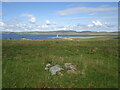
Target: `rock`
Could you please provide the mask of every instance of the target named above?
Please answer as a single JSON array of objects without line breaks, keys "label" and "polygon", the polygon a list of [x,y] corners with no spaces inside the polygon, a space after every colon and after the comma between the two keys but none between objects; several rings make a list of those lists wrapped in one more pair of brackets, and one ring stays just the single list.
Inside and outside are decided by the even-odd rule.
[{"label": "rock", "polygon": [[49,68],[45,67],[45,70],[49,70]]},{"label": "rock", "polygon": [[70,69],[75,70],[76,70],[76,65],[70,65]]},{"label": "rock", "polygon": [[64,76],[63,73],[59,72],[58,71],[58,76],[59,74],[62,78]]},{"label": "rock", "polygon": [[46,64],[46,67],[51,66],[51,64]]},{"label": "rock", "polygon": [[50,68],[49,70],[52,74],[53,75],[57,74],[55,73],[60,71],[63,70],[65,70],[59,66],[61,65],[56,65],[51,67]]},{"label": "rock", "polygon": [[[47,64],[46,65],[45,70],[46,70],[50,71],[52,75],[56,75],[56,72],[59,76],[63,77],[64,76],[63,73],[60,72],[60,71],[65,69],[61,68],[61,66],[59,65],[51,66],[51,64],[49,63]],[[75,65],[71,63],[66,63],[65,62],[64,67],[67,68],[67,73],[70,74],[79,74],[75,71],[76,69],[76,65]],[[68,69],[69,69],[69,70],[68,71]]]},{"label": "rock", "polygon": [[68,70],[67,73],[70,74],[77,74],[77,72],[73,70]]},{"label": "rock", "polygon": [[46,64],[45,70],[49,70],[49,68],[48,67],[52,65],[50,64]]},{"label": "rock", "polygon": [[66,63],[63,65],[67,68],[74,70],[76,70],[76,65],[72,65],[72,63]]},{"label": "rock", "polygon": [[72,63],[66,63],[63,65],[67,68],[70,68],[70,65],[72,65]]}]

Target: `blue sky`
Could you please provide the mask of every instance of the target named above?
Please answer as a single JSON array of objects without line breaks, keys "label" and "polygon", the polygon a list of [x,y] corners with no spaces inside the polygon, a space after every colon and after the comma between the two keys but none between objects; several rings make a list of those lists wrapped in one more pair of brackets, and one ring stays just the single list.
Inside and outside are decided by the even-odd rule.
[{"label": "blue sky", "polygon": [[2,5],[2,15],[1,13],[2,18],[2,22],[0,22],[0,28],[2,28],[4,32],[5,31],[21,32],[26,31],[48,31],[65,30],[86,31],[117,31],[117,27],[118,21],[117,22],[118,12],[118,3],[116,2],[73,2],[75,3],[71,2],[3,2]]}]

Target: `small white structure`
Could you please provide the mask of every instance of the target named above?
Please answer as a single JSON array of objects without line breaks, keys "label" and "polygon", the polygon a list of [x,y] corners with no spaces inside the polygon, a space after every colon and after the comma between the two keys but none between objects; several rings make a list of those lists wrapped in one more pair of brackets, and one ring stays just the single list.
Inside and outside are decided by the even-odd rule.
[{"label": "small white structure", "polygon": [[58,38],[58,33],[57,36]]}]

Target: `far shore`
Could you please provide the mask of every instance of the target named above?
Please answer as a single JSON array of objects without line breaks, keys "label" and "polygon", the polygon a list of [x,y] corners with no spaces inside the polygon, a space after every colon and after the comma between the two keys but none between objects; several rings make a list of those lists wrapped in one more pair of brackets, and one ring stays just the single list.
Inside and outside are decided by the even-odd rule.
[{"label": "far shore", "polygon": [[118,32],[2,32],[2,34],[27,34],[40,35],[58,35],[56,34],[61,35],[116,35],[120,33]]},{"label": "far shore", "polygon": [[[69,40],[78,39],[90,39],[99,38],[103,38],[108,37],[110,36],[96,36],[98,37],[94,36],[90,36],[92,37],[88,36],[86,37],[50,37],[48,38],[59,39],[71,39]],[[113,35],[113,37],[114,37],[114,36]]]}]

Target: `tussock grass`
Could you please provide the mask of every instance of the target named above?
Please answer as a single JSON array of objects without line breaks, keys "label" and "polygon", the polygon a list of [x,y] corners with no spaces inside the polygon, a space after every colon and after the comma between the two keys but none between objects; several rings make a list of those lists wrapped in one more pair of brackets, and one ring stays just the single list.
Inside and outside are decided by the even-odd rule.
[{"label": "tussock grass", "polygon": [[[91,39],[93,40],[78,41],[72,40],[74,41],[49,41],[29,40],[3,40],[2,56],[3,58],[2,62],[3,64],[3,72],[2,70],[3,78],[3,88],[117,88],[118,86],[118,81],[117,83],[118,77],[117,73],[118,69],[118,39],[95,40]],[[45,66],[48,63],[52,63],[50,64],[54,65],[58,64],[64,67],[64,63],[68,63],[72,63],[76,65],[77,65],[77,70],[78,74],[67,74],[65,71],[61,72],[65,75],[62,77],[58,75],[52,76],[50,72],[44,70]]]}]

